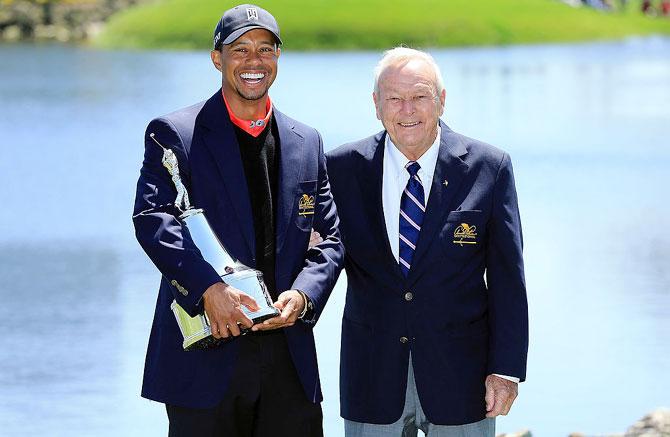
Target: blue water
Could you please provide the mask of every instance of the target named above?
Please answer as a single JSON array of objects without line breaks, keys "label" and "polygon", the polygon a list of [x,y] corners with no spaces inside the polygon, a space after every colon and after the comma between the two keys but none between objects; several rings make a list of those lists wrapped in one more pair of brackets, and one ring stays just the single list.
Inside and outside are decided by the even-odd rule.
[{"label": "blue water", "polygon": [[[574,431],[596,434],[619,432],[656,406],[670,406],[670,352],[666,344],[670,334],[670,209],[667,192],[670,163],[670,39],[648,38],[611,43],[446,50],[432,50],[443,72],[448,95],[444,119],[456,131],[490,142],[510,152],[514,163],[524,230],[531,336],[528,377],[509,416],[498,420],[498,433],[530,428],[536,436],[564,436]],[[206,52],[109,52],[53,45],[0,47],[0,367],[0,434],[4,436],[43,435],[56,436],[165,436],[167,423],[162,405],[139,398],[142,368],[159,276],[135,241],[130,219],[134,189],[142,156],[144,127],[151,118],[211,96],[220,82]],[[270,93],[279,109],[321,130],[327,149],[380,130],[371,100],[372,70],[379,53],[293,53],[286,49],[280,60],[279,76]],[[325,436],[334,437],[343,434],[338,409],[338,365],[339,331],[346,277],[342,277],[316,330],[324,397]]]}]

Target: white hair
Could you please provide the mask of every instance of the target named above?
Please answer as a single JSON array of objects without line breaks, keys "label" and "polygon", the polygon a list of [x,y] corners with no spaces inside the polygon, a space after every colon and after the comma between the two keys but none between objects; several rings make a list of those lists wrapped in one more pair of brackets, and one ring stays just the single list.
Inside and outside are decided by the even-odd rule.
[{"label": "white hair", "polygon": [[427,63],[433,71],[435,76],[436,96],[440,95],[444,89],[443,79],[439,67],[432,56],[426,52],[401,46],[386,51],[374,69],[374,93],[379,96],[379,78],[387,68],[407,63],[413,60],[421,60]]}]

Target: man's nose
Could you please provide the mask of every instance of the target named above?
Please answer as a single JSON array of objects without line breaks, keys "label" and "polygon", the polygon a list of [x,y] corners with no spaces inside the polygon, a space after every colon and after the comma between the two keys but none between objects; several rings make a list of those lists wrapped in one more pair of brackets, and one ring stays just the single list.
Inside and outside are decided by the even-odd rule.
[{"label": "man's nose", "polygon": [[401,111],[404,113],[409,114],[413,114],[415,111],[415,105],[413,99],[402,99],[402,106]]},{"label": "man's nose", "polygon": [[259,52],[255,50],[251,50],[247,58],[247,61],[251,63],[260,63],[261,61],[261,56]]}]

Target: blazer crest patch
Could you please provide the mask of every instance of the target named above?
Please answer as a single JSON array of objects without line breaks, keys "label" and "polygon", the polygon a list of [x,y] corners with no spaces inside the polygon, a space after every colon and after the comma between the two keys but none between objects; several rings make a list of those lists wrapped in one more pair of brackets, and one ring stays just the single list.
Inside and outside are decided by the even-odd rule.
[{"label": "blazer crest patch", "polygon": [[462,248],[464,244],[477,244],[476,237],[477,237],[476,226],[465,223],[461,223],[456,229],[453,234],[454,238],[453,243],[459,244]]},{"label": "blazer crest patch", "polygon": [[315,195],[302,194],[299,200],[298,209],[298,214],[303,216],[310,215],[314,215],[315,199]]}]

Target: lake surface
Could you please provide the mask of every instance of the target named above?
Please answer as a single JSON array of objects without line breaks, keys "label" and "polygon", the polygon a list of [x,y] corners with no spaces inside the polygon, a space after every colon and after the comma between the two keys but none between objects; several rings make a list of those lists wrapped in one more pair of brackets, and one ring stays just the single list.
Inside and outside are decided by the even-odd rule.
[{"label": "lake surface", "polygon": [[[497,420],[498,433],[530,428],[536,436],[564,436],[574,431],[596,434],[622,431],[656,406],[670,406],[670,349],[670,206],[668,200],[670,165],[670,39],[648,38],[609,43],[444,50],[432,50],[443,72],[448,95],[444,119],[453,129],[506,149],[513,158],[523,220],[531,334],[528,374],[510,416]],[[4,436],[166,436],[167,422],[162,405],[139,398],[143,360],[160,276],[135,242],[130,218],[136,180],[142,158],[144,129],[149,119],[211,96],[221,83],[205,52],[110,52],[59,46],[0,45],[0,312],[0,432]],[[327,149],[380,131],[371,100],[372,74],[379,53],[293,53],[287,48],[280,59],[279,76],[270,94],[279,109],[321,130]],[[325,401],[324,410],[326,437],[343,435],[338,402],[339,330],[346,278],[342,276],[316,331]]]}]

